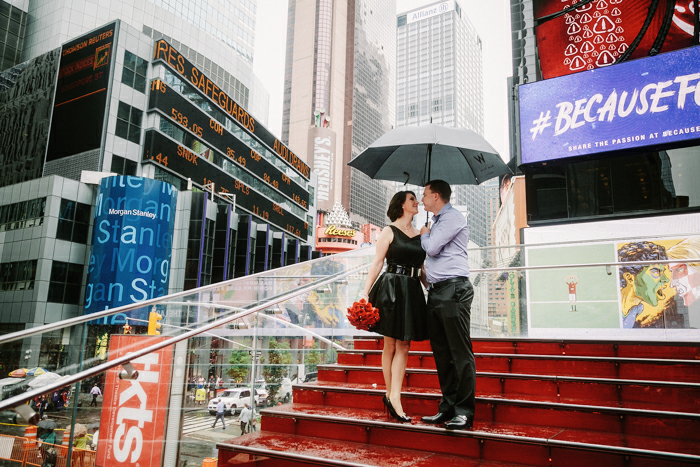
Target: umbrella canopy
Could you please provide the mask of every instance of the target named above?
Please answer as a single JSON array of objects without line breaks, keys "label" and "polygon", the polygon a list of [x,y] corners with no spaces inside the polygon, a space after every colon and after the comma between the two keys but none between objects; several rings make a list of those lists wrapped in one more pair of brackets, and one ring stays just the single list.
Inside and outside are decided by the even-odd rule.
[{"label": "umbrella canopy", "polygon": [[31,388],[37,388],[45,386],[65,377],[52,372],[46,372],[36,377],[36,378],[27,384]]},{"label": "umbrella canopy", "polygon": [[36,367],[26,371],[26,375],[29,376],[39,376],[46,373],[46,370],[40,367]]},{"label": "umbrella canopy", "polygon": [[77,422],[74,426],[74,437],[78,437],[85,436],[87,433],[87,426],[83,424],[79,424]]},{"label": "umbrella canopy", "polygon": [[12,377],[17,377],[21,378],[26,377],[26,375],[27,369],[21,368],[19,369],[14,370],[8,374]]},{"label": "umbrella canopy", "polygon": [[430,180],[440,179],[452,184],[479,184],[497,176],[512,173],[495,150],[483,137],[468,129],[446,127],[441,125],[430,124],[421,126],[409,126],[396,128],[383,135],[348,164],[374,179],[394,181],[422,186]]},{"label": "umbrella canopy", "polygon": [[38,422],[36,426],[43,429],[48,430],[52,430],[56,429],[57,425],[55,421],[50,419],[46,419]]}]

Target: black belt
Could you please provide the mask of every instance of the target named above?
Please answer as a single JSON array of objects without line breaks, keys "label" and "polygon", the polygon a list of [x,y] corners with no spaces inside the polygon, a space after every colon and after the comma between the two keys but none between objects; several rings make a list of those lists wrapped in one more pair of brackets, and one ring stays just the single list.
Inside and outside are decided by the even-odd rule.
[{"label": "black belt", "polygon": [[402,265],[390,264],[387,269],[387,272],[392,273],[410,276],[411,277],[420,277],[421,273],[421,267],[416,267],[406,266]]},{"label": "black belt", "polygon": [[470,278],[466,277],[456,277],[452,278],[437,282],[429,284],[431,289],[435,289],[440,288],[449,284],[454,283],[468,282]]}]

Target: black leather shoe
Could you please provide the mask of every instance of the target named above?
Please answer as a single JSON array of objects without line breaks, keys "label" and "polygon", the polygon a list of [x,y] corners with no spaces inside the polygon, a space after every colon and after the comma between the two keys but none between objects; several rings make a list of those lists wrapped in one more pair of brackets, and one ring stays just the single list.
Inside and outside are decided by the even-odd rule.
[{"label": "black leather shoe", "polygon": [[449,430],[473,429],[473,420],[468,418],[466,415],[457,415],[449,421],[445,423],[445,428]]},{"label": "black leather shoe", "polygon": [[453,418],[453,415],[448,413],[439,412],[433,416],[425,416],[420,419],[426,423],[438,424],[446,422],[452,418]]}]

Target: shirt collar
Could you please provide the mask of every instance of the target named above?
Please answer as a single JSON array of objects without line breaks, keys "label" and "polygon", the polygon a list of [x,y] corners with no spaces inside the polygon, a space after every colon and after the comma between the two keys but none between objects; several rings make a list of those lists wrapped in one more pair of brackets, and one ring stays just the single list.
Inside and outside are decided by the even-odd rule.
[{"label": "shirt collar", "polygon": [[437,221],[444,212],[452,207],[452,206],[449,202],[447,203],[446,203],[436,215],[434,215],[432,219],[434,223],[437,222]]}]

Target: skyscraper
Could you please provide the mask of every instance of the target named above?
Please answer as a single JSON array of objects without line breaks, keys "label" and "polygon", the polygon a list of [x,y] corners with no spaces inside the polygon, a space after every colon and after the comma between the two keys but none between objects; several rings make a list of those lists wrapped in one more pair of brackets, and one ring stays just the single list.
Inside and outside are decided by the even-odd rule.
[{"label": "skyscraper", "polygon": [[[282,137],[292,150],[304,157],[320,178],[317,193],[318,209],[329,211],[337,200],[348,210],[354,223],[385,224],[390,185],[385,182],[374,181],[345,165],[392,126],[394,114],[394,69],[395,51],[394,26],[396,5],[394,1],[362,0],[304,2],[291,0],[289,6]],[[328,145],[318,146],[317,141],[329,141]]]},{"label": "skyscraper", "polygon": [[[469,129],[483,135],[483,84],[481,40],[457,1],[451,0],[432,4],[397,15],[397,49],[396,126],[416,126],[434,123]],[[479,246],[490,245],[490,234],[493,215],[490,211],[489,197],[496,197],[497,191],[483,186],[453,186],[452,204],[467,207],[469,211],[470,239]]]}]

